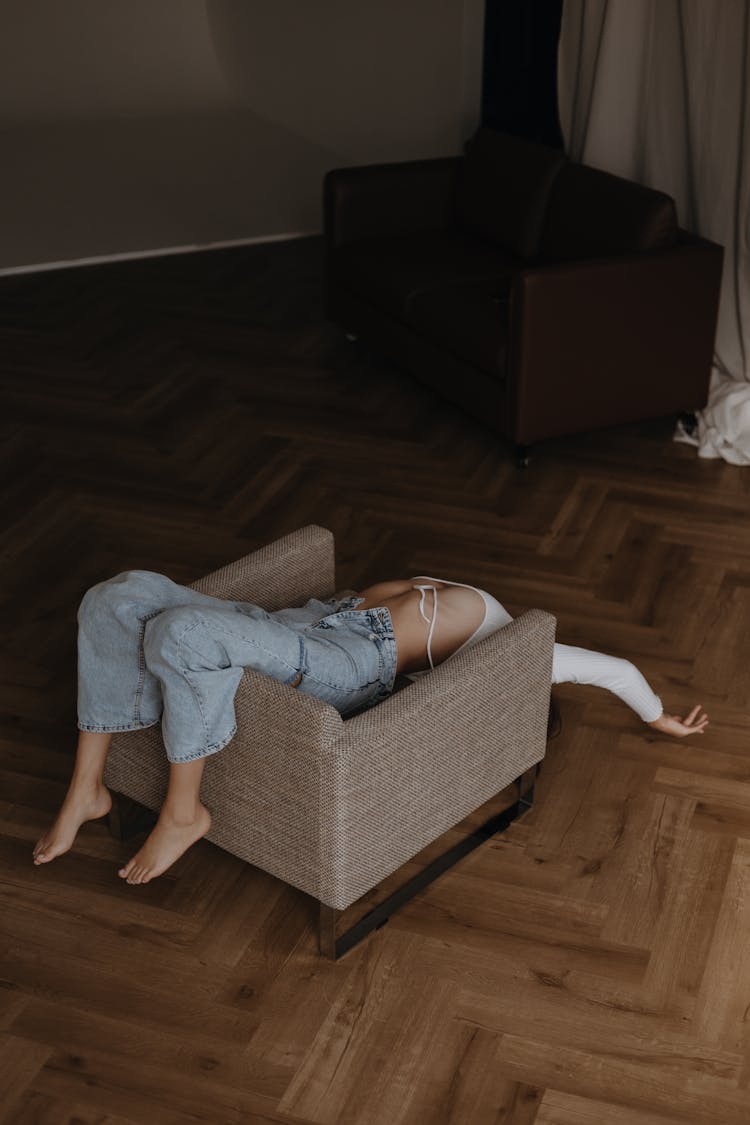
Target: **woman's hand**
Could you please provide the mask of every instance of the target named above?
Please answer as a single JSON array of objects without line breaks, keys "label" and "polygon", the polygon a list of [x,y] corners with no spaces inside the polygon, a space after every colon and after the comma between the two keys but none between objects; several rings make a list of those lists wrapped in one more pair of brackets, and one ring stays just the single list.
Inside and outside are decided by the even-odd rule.
[{"label": "woman's hand", "polygon": [[664,711],[660,717],[647,724],[661,731],[680,737],[698,732],[703,733],[708,723],[708,716],[704,713],[700,714],[701,705],[697,704],[684,720],[679,716],[671,715]]}]

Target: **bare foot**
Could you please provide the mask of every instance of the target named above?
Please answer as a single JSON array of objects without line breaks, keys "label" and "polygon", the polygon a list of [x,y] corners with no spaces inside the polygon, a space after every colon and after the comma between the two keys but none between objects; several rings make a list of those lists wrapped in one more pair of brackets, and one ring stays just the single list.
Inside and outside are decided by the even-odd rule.
[{"label": "bare foot", "polygon": [[107,788],[103,785],[81,787],[73,786],[69,789],[59,813],[52,827],[40,837],[33,851],[33,861],[36,865],[47,862],[70,849],[80,826],[83,822],[104,816],[111,810],[112,798]]},{"label": "bare foot", "polygon": [[118,871],[118,875],[131,884],[144,883],[161,874],[172,864],[195,842],[209,831],[211,826],[211,815],[206,807],[199,802],[194,819],[187,821],[178,821],[162,808],[159,819],[140,850]]}]

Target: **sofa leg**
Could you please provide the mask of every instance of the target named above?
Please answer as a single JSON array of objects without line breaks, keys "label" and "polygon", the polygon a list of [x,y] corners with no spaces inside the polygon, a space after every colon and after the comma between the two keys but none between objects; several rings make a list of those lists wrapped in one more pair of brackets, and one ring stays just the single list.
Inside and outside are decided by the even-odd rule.
[{"label": "sofa leg", "polygon": [[514,450],[514,454],[516,466],[520,468],[524,468],[528,466],[530,459],[530,454],[531,446],[522,444],[516,444]]},{"label": "sofa leg", "polygon": [[518,798],[511,806],[488,819],[473,832],[434,860],[365,915],[341,935],[336,936],[336,925],[343,912],[320,901],[319,906],[319,924],[318,941],[320,953],[331,960],[337,960],[372,931],[384,925],[392,914],[466,854],[494,835],[505,830],[514,820],[533,807],[535,782],[540,766],[539,761],[513,781],[518,789]]},{"label": "sofa leg", "polygon": [[125,841],[142,832],[153,827],[158,819],[158,813],[146,807],[118,792],[111,790],[112,802],[112,807],[107,817],[107,822],[110,833],[113,837],[121,841]]}]

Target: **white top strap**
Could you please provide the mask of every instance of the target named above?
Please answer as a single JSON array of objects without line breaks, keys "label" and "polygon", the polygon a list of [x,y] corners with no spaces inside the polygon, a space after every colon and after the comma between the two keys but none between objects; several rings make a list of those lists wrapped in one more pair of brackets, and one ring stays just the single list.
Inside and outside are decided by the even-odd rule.
[{"label": "white top strap", "polygon": [[[418,584],[412,588],[421,590],[419,607],[420,613],[423,619],[430,624],[427,642],[427,653],[431,670],[434,669],[434,665],[431,652],[431,641],[436,621],[437,611],[437,588],[433,585],[424,585]],[[425,591],[430,588],[433,593],[433,614],[432,619],[428,619],[424,612],[423,608],[425,596]]]}]

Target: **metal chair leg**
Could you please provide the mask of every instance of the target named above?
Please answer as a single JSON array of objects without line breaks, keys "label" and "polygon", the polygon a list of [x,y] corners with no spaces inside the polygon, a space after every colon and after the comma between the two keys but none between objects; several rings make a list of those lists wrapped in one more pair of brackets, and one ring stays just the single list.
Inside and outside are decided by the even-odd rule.
[{"label": "metal chair leg", "polygon": [[470,834],[433,861],[372,909],[344,933],[336,937],[336,925],[343,912],[320,901],[318,941],[320,953],[330,959],[337,960],[372,931],[384,925],[392,914],[466,854],[494,835],[505,830],[514,820],[533,807],[535,781],[541,764],[537,762],[514,781],[518,788],[518,798],[510,807],[491,817]]}]

